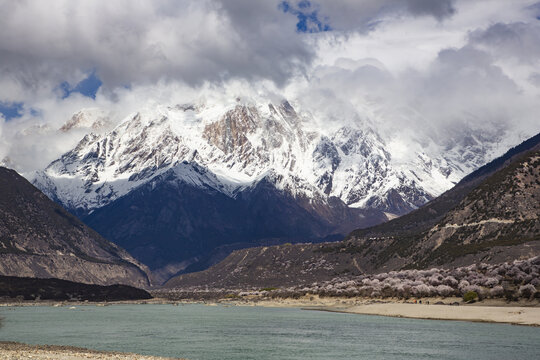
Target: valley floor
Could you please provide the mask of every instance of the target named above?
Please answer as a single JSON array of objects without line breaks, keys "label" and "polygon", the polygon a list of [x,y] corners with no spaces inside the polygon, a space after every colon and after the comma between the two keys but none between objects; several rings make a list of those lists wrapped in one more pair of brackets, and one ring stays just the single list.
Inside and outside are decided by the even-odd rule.
[{"label": "valley floor", "polygon": [[105,352],[65,346],[35,345],[29,345],[11,342],[0,342],[0,358],[7,360],[25,360],[29,359],[38,360],[123,360],[163,360],[171,358],[166,358],[150,356],[146,356],[129,353],[111,352]]}]

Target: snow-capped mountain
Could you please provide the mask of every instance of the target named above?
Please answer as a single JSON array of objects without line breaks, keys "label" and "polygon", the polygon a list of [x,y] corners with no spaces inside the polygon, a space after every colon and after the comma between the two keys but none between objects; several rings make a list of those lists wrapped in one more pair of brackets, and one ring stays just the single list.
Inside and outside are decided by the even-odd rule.
[{"label": "snow-capped mountain", "polygon": [[[191,265],[191,270],[204,268],[220,260],[234,249],[256,245],[319,240],[379,223],[420,206],[444,191],[495,153],[493,143],[473,137],[469,139],[438,145],[430,139],[414,142],[381,136],[371,122],[351,122],[346,126],[319,126],[326,121],[319,114],[298,110],[287,101],[275,102],[234,99],[230,103],[204,101],[174,106],[156,105],[147,107],[125,118],[109,131],[87,134],[75,147],[35,175],[33,183],[51,198],[65,206],[108,239],[125,248],[164,280]],[[86,124],[77,127],[90,129],[103,114],[93,109],[73,117],[70,122]]]},{"label": "snow-capped mountain", "polygon": [[[453,163],[448,159],[431,157],[425,153],[416,153],[408,163],[396,163],[385,142],[374,129],[346,126],[331,131],[315,128],[309,113],[299,113],[286,101],[278,105],[235,101],[229,104],[190,104],[171,107],[161,106],[145,109],[128,117],[111,131],[101,135],[91,133],[85,136],[74,149],[52,163],[43,171],[36,174],[34,183],[47,194],[72,210],[84,213],[106,205],[156,176],[184,161],[205,167],[212,173],[213,179],[209,185],[230,196],[240,189],[251,186],[264,178],[270,178],[278,189],[285,190],[295,196],[304,196],[311,199],[324,199],[330,196],[338,197],[351,207],[380,209],[390,213],[402,214],[421,205],[450,187],[476,165],[474,156],[468,163]],[[74,120],[83,119],[91,125],[101,119],[93,114],[86,115],[79,113],[68,124],[73,126]]]}]

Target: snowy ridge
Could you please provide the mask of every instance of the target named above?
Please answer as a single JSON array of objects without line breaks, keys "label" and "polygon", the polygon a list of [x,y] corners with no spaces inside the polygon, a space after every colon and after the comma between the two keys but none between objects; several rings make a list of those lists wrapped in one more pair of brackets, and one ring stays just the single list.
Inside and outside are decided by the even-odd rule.
[{"label": "snowy ridge", "polygon": [[71,119],[66,122],[59,130],[63,132],[67,132],[73,129],[90,129],[94,132],[103,132],[108,130],[112,127],[112,123],[110,119],[110,114],[103,110],[98,108],[87,108],[81,110],[73,115]]},{"label": "snowy ridge", "polygon": [[[237,99],[228,103],[201,103],[170,106],[157,105],[143,109],[127,117],[111,131],[100,134],[91,133],[85,136],[74,149],[52,163],[43,171],[36,174],[32,182],[50,197],[60,202],[70,209],[86,212],[103,206],[128,193],[135,188],[172,169],[178,179],[194,186],[213,189],[232,197],[240,190],[254,185],[263,179],[270,181],[279,189],[294,195],[322,202],[334,195],[351,207],[376,208],[392,214],[402,214],[420,206],[449,188],[470,171],[485,161],[488,153],[481,142],[465,149],[469,152],[464,159],[465,150],[460,147],[442,150],[429,142],[429,146],[401,147],[384,140],[374,129],[365,123],[325,129],[315,125],[322,122],[308,112],[299,112],[287,101],[277,104],[259,101]],[[89,116],[79,113],[75,118],[102,119],[106,117],[94,109]]]}]

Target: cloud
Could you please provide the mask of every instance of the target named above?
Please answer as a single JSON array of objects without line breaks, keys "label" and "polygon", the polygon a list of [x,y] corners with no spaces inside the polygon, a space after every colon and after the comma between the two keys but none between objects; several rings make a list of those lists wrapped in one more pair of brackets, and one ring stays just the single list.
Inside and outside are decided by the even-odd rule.
[{"label": "cloud", "polygon": [[[18,101],[29,90],[36,93],[49,91],[65,81],[73,87],[93,70],[108,88],[139,83],[152,83],[165,79],[197,84],[207,81],[223,81],[231,78],[258,79],[270,79],[280,84],[305,69],[317,55],[297,30],[329,29],[328,21],[332,21],[332,28],[348,30],[362,29],[390,13],[406,13],[414,15],[430,15],[440,19],[451,16],[453,7],[451,0],[361,1],[291,1],[211,0],[191,1],[185,0],[127,1],[87,1],[52,0],[46,1],[0,1],[0,69],[2,88],[9,88],[11,93],[0,92],[0,100]],[[283,4],[287,4],[289,10],[284,12]]]},{"label": "cloud", "polygon": [[408,9],[411,13],[419,15],[430,15],[435,17],[436,19],[441,20],[452,16],[456,11],[454,5],[454,1],[450,0],[441,0],[437,1],[431,0],[410,0],[405,2]]},{"label": "cloud", "polygon": [[529,133],[538,127],[533,120],[538,112],[540,43],[537,1],[469,0],[200,0],[110,1],[98,0],[0,1],[0,104],[18,104],[19,119],[2,123],[0,159],[6,154],[18,160],[26,170],[40,167],[73,144],[75,138],[59,138],[43,131],[23,141],[15,135],[30,127],[57,129],[82,107],[98,107],[111,110],[117,120],[150,102],[177,103],[204,96],[221,101],[239,95],[297,99],[307,109],[321,115],[320,120],[334,124],[370,122],[388,134],[397,133],[407,125],[413,133],[444,137],[449,129],[479,127],[502,129],[517,128]]},{"label": "cloud", "polygon": [[[340,38],[336,41],[327,40],[332,35],[326,35],[322,45],[324,55],[320,58],[300,96],[303,106],[315,108],[323,116],[330,120],[337,104],[353,113],[364,114],[370,118],[372,125],[388,137],[413,137],[419,140],[433,139],[437,144],[450,144],[474,133],[480,134],[491,141],[500,141],[505,136],[513,139],[508,143],[517,142],[540,131],[537,115],[540,110],[540,78],[538,74],[537,23],[527,21],[530,14],[520,11],[527,6],[500,13],[507,15],[512,22],[506,23],[492,14],[497,8],[483,13],[476,3],[470,12],[459,11],[443,26],[434,26],[427,19],[395,20],[367,34]],[[498,9],[506,10],[507,4],[502,3]]]},{"label": "cloud", "polygon": [[[373,30],[379,22],[400,16],[410,16],[414,17],[421,16],[429,16],[441,21],[450,18],[455,13],[454,0],[370,0],[366,1],[350,0],[335,1],[333,0],[320,0],[312,2],[319,5],[318,12],[319,18],[324,18],[330,28],[340,30],[355,30],[363,32]],[[302,3],[305,1],[298,1],[295,3]]]},{"label": "cloud", "polygon": [[540,73],[534,72],[532,73],[531,73],[528,79],[530,83],[537,87],[540,87]]},{"label": "cloud", "polygon": [[523,62],[539,64],[540,60],[540,22],[531,24],[529,23],[517,22],[519,23],[497,23],[490,26],[486,29],[480,29],[471,33],[470,38],[471,43],[480,46],[484,47],[500,58],[514,58]]},{"label": "cloud", "polygon": [[10,89],[0,92],[0,100],[20,101],[28,91],[38,94],[50,91],[65,81],[73,87],[94,70],[107,88],[138,84],[149,84],[165,79],[184,82],[194,85],[207,81],[216,82],[238,77],[254,80],[268,78],[280,83],[310,63],[314,54],[296,33],[294,19],[290,19],[277,9],[277,4],[272,2],[265,6],[254,6],[252,1],[168,1],[164,0],[148,2],[116,1],[85,1],[77,2],[56,0],[45,3],[37,1],[11,2],[0,2],[0,69],[2,89]]}]

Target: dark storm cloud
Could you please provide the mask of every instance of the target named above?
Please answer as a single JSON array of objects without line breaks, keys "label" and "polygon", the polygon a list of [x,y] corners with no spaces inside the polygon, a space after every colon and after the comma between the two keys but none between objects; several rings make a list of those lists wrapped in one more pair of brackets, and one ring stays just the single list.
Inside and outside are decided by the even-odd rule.
[{"label": "dark storm cloud", "polygon": [[[242,78],[250,80],[268,79],[281,84],[310,65],[315,56],[313,45],[297,32],[301,19],[283,11],[279,0],[223,0],[179,1],[163,0],[136,2],[124,0],[112,1],[84,1],[53,0],[49,1],[0,1],[0,72],[4,91],[0,91],[0,99],[19,100],[27,90],[35,92],[50,90],[66,80],[72,87],[95,71],[106,88],[129,85],[133,83],[154,83],[159,80],[182,81],[195,85],[205,81],[216,82],[233,78]],[[392,13],[408,13],[414,15],[430,15],[442,20],[453,13],[452,0],[411,0],[327,1],[292,1],[300,8],[315,11],[340,29],[350,31],[363,30],[380,17]]]},{"label": "dark storm cloud", "polygon": [[223,2],[208,1],[163,1],[143,2],[121,1],[50,1],[0,2],[0,70],[4,81],[11,80],[8,85],[27,90],[38,91],[40,86],[52,87],[66,81],[73,85],[86,77],[94,70],[107,87],[122,86],[134,83],[153,83],[159,80],[182,81],[192,84],[199,84],[205,81],[219,81],[237,77],[249,79],[271,79],[279,84],[310,63],[315,54],[295,31],[295,20],[284,15],[273,1],[261,2],[228,0]]}]

